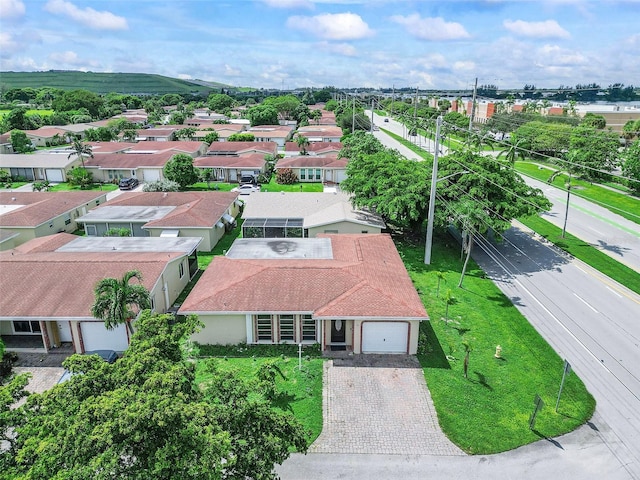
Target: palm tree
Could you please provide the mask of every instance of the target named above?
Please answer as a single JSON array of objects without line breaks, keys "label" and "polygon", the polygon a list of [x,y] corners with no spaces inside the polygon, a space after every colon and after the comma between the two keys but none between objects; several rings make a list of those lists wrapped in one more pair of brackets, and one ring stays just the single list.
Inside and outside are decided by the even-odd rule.
[{"label": "palm tree", "polygon": [[302,155],[307,155],[307,147],[308,147],[310,143],[309,139],[305,136],[303,135],[297,134],[295,138],[295,140],[299,148]]},{"label": "palm tree", "polygon": [[510,137],[509,143],[498,153],[497,158],[504,157],[511,165],[515,165],[515,163],[518,159],[525,160],[526,158],[526,151],[520,146],[523,141],[521,138],[517,140],[512,137]]},{"label": "palm tree", "polygon": [[[94,290],[95,296],[95,301],[92,307],[92,314],[97,318],[103,320],[107,329],[110,330],[123,323],[125,323],[131,334],[134,332],[130,322],[136,313],[130,308],[135,305],[138,310],[147,309],[151,307],[150,295],[147,289],[140,283],[142,280],[142,274],[136,270],[132,270],[125,273],[122,279],[108,278],[103,279],[98,282]],[[129,283],[132,278],[136,278],[139,283],[131,284]]]},{"label": "palm tree", "polygon": [[80,158],[82,163],[82,167],[85,168],[84,159],[85,155],[91,158],[95,158],[92,152],[92,146],[82,142],[79,137],[73,139],[72,150],[69,154],[67,158],[70,159],[74,155]]}]

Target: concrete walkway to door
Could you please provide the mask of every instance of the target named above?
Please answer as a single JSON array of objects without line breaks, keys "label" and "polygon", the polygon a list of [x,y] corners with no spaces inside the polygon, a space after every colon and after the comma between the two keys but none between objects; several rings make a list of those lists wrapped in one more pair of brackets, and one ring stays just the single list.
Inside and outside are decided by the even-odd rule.
[{"label": "concrete walkway to door", "polygon": [[449,441],[441,431],[422,370],[415,357],[404,355],[373,355],[367,354],[325,361],[323,392],[323,431],[308,451],[314,453],[338,453],[422,455],[465,455],[463,451]]}]

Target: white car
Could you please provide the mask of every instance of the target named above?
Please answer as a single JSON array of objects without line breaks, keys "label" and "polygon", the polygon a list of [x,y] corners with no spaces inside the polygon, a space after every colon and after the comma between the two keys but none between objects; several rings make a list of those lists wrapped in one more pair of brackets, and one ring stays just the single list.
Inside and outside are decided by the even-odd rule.
[{"label": "white car", "polygon": [[234,192],[239,192],[240,195],[248,195],[254,192],[259,192],[260,190],[260,186],[256,186],[251,184],[245,184],[232,189],[231,191]]}]

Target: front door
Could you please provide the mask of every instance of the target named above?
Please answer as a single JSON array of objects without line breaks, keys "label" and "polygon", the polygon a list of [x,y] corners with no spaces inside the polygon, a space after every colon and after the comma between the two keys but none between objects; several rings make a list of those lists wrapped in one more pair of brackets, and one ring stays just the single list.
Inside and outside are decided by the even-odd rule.
[{"label": "front door", "polygon": [[331,320],[331,344],[345,344],[345,334],[346,328],[345,321],[341,320]]}]

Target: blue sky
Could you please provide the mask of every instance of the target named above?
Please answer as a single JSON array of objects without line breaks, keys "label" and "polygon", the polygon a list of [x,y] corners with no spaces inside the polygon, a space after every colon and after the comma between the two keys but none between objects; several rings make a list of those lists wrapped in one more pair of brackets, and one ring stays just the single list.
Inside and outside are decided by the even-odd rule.
[{"label": "blue sky", "polygon": [[215,81],[232,85],[272,88],[319,87],[372,87],[469,88],[477,76],[479,84],[494,84],[501,88],[521,88],[526,84],[552,88],[595,82],[603,86],[618,82],[640,86],[640,0],[544,0],[532,1],[500,0],[176,0],[164,2],[159,0],[0,0],[0,71],[22,71],[65,69],[104,72],[138,72]]}]

